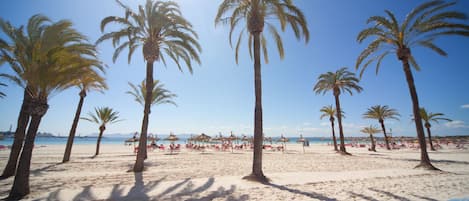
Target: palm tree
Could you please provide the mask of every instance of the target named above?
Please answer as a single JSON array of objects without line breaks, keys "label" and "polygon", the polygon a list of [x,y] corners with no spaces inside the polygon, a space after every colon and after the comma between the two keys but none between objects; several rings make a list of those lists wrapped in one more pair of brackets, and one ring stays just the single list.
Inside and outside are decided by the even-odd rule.
[{"label": "palm tree", "polygon": [[[168,103],[177,106],[175,102],[171,99],[178,96],[174,94],[173,94],[168,90],[164,89],[164,85],[159,83],[159,80],[155,80],[153,84],[152,96],[153,96],[151,100],[151,106],[155,105],[164,104]],[[144,106],[145,100],[146,89],[146,84],[145,80],[143,80],[140,85],[136,86],[134,84],[130,83],[129,84],[132,89],[132,91],[128,91],[125,93],[132,95],[138,103]],[[145,158],[147,158],[146,148],[145,151]]]},{"label": "palm tree", "polygon": [[430,121],[432,121],[436,123],[438,123],[443,120],[446,121],[453,121],[451,120],[452,119],[441,117],[445,115],[442,113],[437,113],[427,112],[425,108],[420,108],[420,114],[423,121],[425,122],[424,125],[426,127],[430,145],[432,151],[436,151],[436,150],[433,145],[431,136],[431,132],[430,130],[431,126]]},{"label": "palm tree", "polygon": [[338,122],[339,127],[340,141],[340,154],[348,154],[345,148],[343,131],[342,122],[342,115],[339,98],[340,94],[345,91],[352,95],[352,90],[358,91],[358,93],[362,91],[362,87],[358,85],[359,80],[355,76],[355,74],[348,71],[346,67],[344,67],[334,72],[329,72],[322,74],[318,77],[318,81],[313,89],[317,94],[322,93],[323,95],[328,91],[332,91],[335,98],[336,110],[336,114]]},{"label": "palm tree", "polygon": [[[7,95],[5,93],[1,92],[0,93],[0,98],[3,98]],[[0,86],[8,86],[5,84],[0,82]]]},{"label": "palm tree", "polygon": [[[362,75],[364,71],[372,62],[377,61],[376,72],[378,72],[380,64],[383,58],[390,54],[395,53],[398,59],[401,61],[408,85],[409,90],[413,105],[413,114],[416,120],[415,124],[421,151],[421,163],[416,167],[420,167],[432,170],[438,170],[431,163],[430,159],[426,150],[425,137],[419,109],[420,108],[416,89],[411,69],[411,65],[418,71],[420,67],[411,53],[411,48],[419,46],[431,49],[440,55],[447,56],[446,52],[434,44],[434,41],[441,36],[452,35],[469,36],[469,26],[461,23],[457,23],[458,20],[466,20],[467,16],[463,13],[455,11],[447,11],[446,9],[456,4],[455,2],[450,2],[438,0],[426,2],[417,7],[409,13],[401,24],[399,24],[394,14],[390,11],[386,10],[387,17],[381,16],[373,16],[368,19],[367,23],[373,23],[370,28],[365,29],[359,33],[357,39],[359,43],[370,37],[376,37],[360,55],[357,60],[356,68],[362,67],[360,75]],[[367,62],[362,65],[363,61],[368,58]]]},{"label": "palm tree", "polygon": [[[146,85],[148,93],[146,94],[144,108],[141,133],[139,145],[139,150],[133,170],[137,172],[143,171],[146,153],[147,133],[152,96],[153,82],[153,62],[160,61],[166,66],[166,61],[165,56],[175,62],[181,72],[180,60],[184,61],[188,68],[190,73],[192,73],[191,59],[200,64],[199,54],[201,48],[197,41],[197,35],[193,29],[191,24],[181,15],[178,4],[172,1],[155,1],[147,0],[145,6],[139,5],[138,12],[135,12],[127,6],[116,0],[117,2],[125,11],[124,17],[112,16],[104,18],[101,22],[101,32],[111,22],[121,25],[119,30],[107,33],[100,37],[97,41],[98,44],[105,40],[112,40],[114,46],[118,45],[113,56],[113,61],[115,61],[124,48],[128,48],[128,60],[129,64],[134,51],[139,47],[142,46],[143,55],[146,62]],[[126,42],[120,43],[121,40]]]},{"label": "palm tree", "polygon": [[[172,99],[178,96],[177,95],[172,93],[168,90],[164,88],[164,86],[159,80],[155,80],[153,84],[152,96],[153,96],[151,100],[151,106],[155,105],[166,104],[172,104],[176,106],[177,106],[175,102]],[[146,90],[147,89],[145,80],[144,80],[137,86],[133,85],[135,84],[129,83],[129,86],[133,89],[130,91],[125,92],[133,96],[135,101],[144,106],[144,105]]]},{"label": "palm tree", "polygon": [[375,141],[373,135],[380,132],[380,130],[375,126],[371,126],[370,124],[370,127],[366,127],[361,130],[360,131],[364,133],[369,134],[371,142],[371,149],[370,147],[369,151],[372,151],[376,152],[376,146]]},{"label": "palm tree", "polygon": [[[48,18],[41,15],[34,15],[29,20],[25,35],[23,27],[17,28],[13,27],[7,22],[1,20],[2,29],[10,40],[8,42],[8,48],[3,48],[3,58],[13,70],[14,74],[7,77],[13,81],[21,87],[25,89],[25,96],[18,120],[19,122],[17,130],[22,130],[18,139],[24,138],[24,144],[20,141],[18,153],[21,153],[20,158],[13,156],[16,152],[10,154],[13,165],[13,175],[16,172],[12,188],[9,195],[9,199],[17,199],[26,195],[30,192],[29,183],[29,175],[32,152],[36,135],[38,129],[42,118],[48,110],[48,99],[51,94],[60,92],[74,85],[77,79],[85,75],[89,68],[94,67],[100,67],[100,63],[97,59],[95,46],[87,43],[85,36],[73,29],[71,21],[63,20],[52,23]],[[26,135],[24,133],[28,127]],[[18,160],[18,165],[14,160]],[[6,168],[12,168],[7,165]]]},{"label": "palm tree", "polygon": [[[287,25],[291,26],[297,39],[304,37],[306,43],[309,39],[309,32],[307,26],[306,20],[302,12],[289,0],[276,1],[272,0],[224,0],[220,5],[215,20],[215,25],[220,24],[229,24],[230,28],[229,38],[232,47],[232,35],[236,28],[241,26],[235,49],[235,59],[238,63],[238,56],[239,48],[245,32],[248,34],[248,46],[250,55],[252,59],[252,49],[254,49],[254,73],[255,89],[254,134],[253,166],[251,175],[244,178],[257,180],[263,182],[267,180],[262,171],[262,145],[263,137],[262,114],[262,98],[261,75],[261,64],[260,60],[261,54],[261,47],[264,54],[264,60],[268,64],[267,40],[263,33],[265,25],[275,41],[281,59],[284,59],[284,50],[282,41],[280,35],[272,22],[269,22],[270,19],[277,19],[282,31],[284,31]],[[243,22],[247,24],[244,26],[239,24]]]},{"label": "palm tree", "polygon": [[385,118],[386,119],[392,119],[399,120],[398,116],[400,116],[400,115],[397,111],[397,110],[391,108],[390,109],[388,105],[380,106],[382,105],[371,106],[363,115],[363,118],[373,119],[377,119],[379,122],[384,135],[386,146],[387,149],[390,150],[389,139],[388,139],[384,123]]},{"label": "palm tree", "polygon": [[[320,110],[322,113],[320,117],[320,119],[323,119],[325,117],[329,117],[329,119],[331,123],[332,135],[333,139],[334,149],[335,151],[339,151],[337,147],[337,141],[335,135],[334,123],[335,119],[334,117],[336,114],[336,109],[331,105],[327,106],[323,106]],[[342,114],[341,116],[344,118],[344,112],[342,111],[341,110]]]},{"label": "palm tree", "polygon": [[119,113],[111,108],[107,107],[98,107],[100,108],[95,108],[95,113],[90,112],[88,113],[88,117],[84,117],[80,118],[90,122],[95,123],[99,125],[99,131],[100,131],[98,136],[97,141],[96,151],[94,157],[95,157],[100,154],[99,153],[100,144],[104,130],[106,129],[106,124],[110,124],[115,123],[122,120],[119,120]]},{"label": "palm tree", "polygon": [[91,70],[87,74],[79,79],[77,84],[80,90],[79,94],[80,98],[72,125],[69,135],[65,150],[63,159],[62,163],[68,162],[70,159],[71,152],[74,139],[76,132],[76,130],[81,113],[82,108],[84,101],[84,99],[89,91],[94,90],[101,92],[107,88],[104,78],[95,71]]}]

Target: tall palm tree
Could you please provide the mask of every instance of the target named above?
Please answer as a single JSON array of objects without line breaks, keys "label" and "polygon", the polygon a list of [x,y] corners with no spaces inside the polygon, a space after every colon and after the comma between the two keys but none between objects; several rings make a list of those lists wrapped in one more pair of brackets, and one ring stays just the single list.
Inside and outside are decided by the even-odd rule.
[{"label": "tall palm tree", "polygon": [[76,132],[76,130],[81,113],[82,107],[86,96],[89,91],[94,90],[101,92],[107,88],[107,84],[106,86],[105,80],[98,72],[91,70],[87,74],[79,79],[77,85],[80,90],[79,95],[80,99],[77,107],[75,115],[69,135],[66,146],[62,163],[68,162],[70,159],[71,152],[74,139]]},{"label": "tall palm tree", "polygon": [[373,151],[376,152],[376,145],[373,135],[380,132],[380,130],[375,126],[370,125],[370,127],[366,127],[360,130],[360,131],[364,133],[369,134],[371,142],[371,149],[370,147],[369,151]]},{"label": "tall palm tree", "polygon": [[453,121],[451,120],[452,119],[441,117],[445,115],[442,113],[437,113],[427,112],[425,108],[420,108],[420,114],[423,121],[425,122],[424,125],[426,127],[430,145],[432,151],[434,151],[436,150],[433,145],[431,136],[431,132],[430,130],[431,126],[430,121],[432,121],[436,123],[438,123],[443,120],[446,121]]},{"label": "tall palm tree", "polygon": [[[25,96],[18,120],[18,127],[15,136],[15,142],[19,141],[18,147],[12,148],[9,161],[4,172],[12,171],[15,176],[9,198],[13,199],[17,199],[26,195],[30,192],[29,183],[29,174],[32,151],[36,134],[43,116],[47,111],[49,106],[47,101],[50,95],[56,93],[60,92],[74,85],[75,81],[84,75],[91,66],[100,67],[99,62],[96,57],[96,50],[94,46],[87,43],[86,37],[81,34],[72,28],[72,23],[66,20],[62,20],[57,22],[51,22],[47,17],[40,15],[34,15],[29,19],[25,34],[22,27],[18,28],[12,26],[7,22],[1,20],[2,30],[8,38],[8,48],[3,48],[3,58],[13,70],[14,74],[8,75],[9,78],[21,87],[25,89]],[[10,160],[13,165],[9,166]],[[21,154],[18,161],[19,152]]]},{"label": "tall palm tree", "polygon": [[115,111],[111,108],[107,107],[97,107],[99,108],[95,108],[95,112],[94,113],[90,112],[88,113],[88,117],[82,117],[81,119],[94,123],[98,124],[99,126],[99,132],[100,130],[97,140],[96,151],[94,156],[95,156],[99,155],[99,151],[101,139],[107,124],[112,124],[122,120],[119,120],[119,112]]},{"label": "tall palm tree", "polygon": [[[176,105],[176,104],[173,100],[173,98],[177,97],[177,95],[172,93],[168,90],[164,88],[164,84],[160,83],[160,81],[159,80],[155,80],[153,84],[152,96],[153,96],[151,100],[151,106],[163,104],[171,104]],[[146,89],[147,89],[145,80],[144,80],[137,86],[131,83],[128,83],[132,90],[131,91],[127,91],[126,93],[131,95],[134,97],[135,101],[144,106],[145,100]]]},{"label": "tall palm tree", "polygon": [[379,122],[384,135],[386,146],[387,149],[390,150],[389,140],[386,131],[384,123],[385,118],[386,119],[392,119],[399,120],[399,118],[397,118],[401,115],[395,109],[391,108],[390,109],[388,105],[380,106],[382,105],[377,105],[369,108],[366,110],[368,111],[363,114],[363,118],[373,119],[377,119]]},{"label": "tall palm tree", "polygon": [[[298,40],[304,37],[306,43],[309,39],[309,32],[306,20],[302,12],[289,0],[224,0],[220,5],[215,20],[215,25],[222,23],[230,25],[230,35],[229,33],[230,44],[232,47],[232,35],[238,26],[240,31],[236,44],[235,51],[235,59],[238,63],[238,56],[239,48],[245,32],[248,34],[248,46],[250,55],[252,59],[252,49],[254,49],[254,73],[255,89],[254,134],[253,166],[251,175],[244,178],[257,180],[262,182],[267,180],[262,171],[262,145],[263,137],[262,114],[262,97],[261,74],[261,47],[264,54],[264,61],[268,64],[267,40],[263,32],[266,26],[275,41],[281,59],[284,59],[284,49],[281,37],[273,23],[279,23],[283,32],[289,24]],[[270,22],[271,19],[279,20],[275,22]],[[239,25],[245,21],[246,25]]]},{"label": "tall palm tree", "polygon": [[[329,106],[323,106],[320,110],[322,113],[320,117],[320,119],[323,119],[325,117],[329,117],[329,119],[331,123],[332,135],[333,139],[334,149],[335,151],[339,151],[337,147],[337,142],[335,134],[334,124],[335,120],[334,116],[336,116],[336,109],[331,105],[327,105]],[[342,111],[341,110],[342,114],[341,116],[344,118],[344,112]]]},{"label": "tall palm tree", "polygon": [[[190,73],[192,73],[192,68],[191,61],[194,60],[200,64],[199,54],[201,48],[197,41],[198,37],[191,24],[181,14],[178,4],[172,1],[155,1],[147,0],[145,6],[139,5],[138,13],[134,11],[127,6],[116,0],[117,2],[125,11],[124,17],[112,16],[104,18],[101,22],[101,32],[110,23],[116,23],[120,25],[118,30],[106,33],[97,40],[97,44],[105,40],[112,40],[114,46],[118,46],[115,50],[113,57],[113,61],[115,61],[124,48],[128,48],[128,56],[127,58],[129,63],[134,52],[138,47],[142,46],[143,55],[146,62],[146,85],[148,93],[146,94],[143,115],[141,134],[139,144],[139,150],[133,170],[137,172],[143,171],[146,153],[147,133],[152,96],[153,82],[153,63],[161,61],[166,66],[166,60],[165,56],[175,62],[181,72],[180,60],[184,61],[188,68]],[[121,44],[120,41],[126,41]]]},{"label": "tall palm tree", "polygon": [[[3,98],[7,95],[5,93],[1,92],[0,93],[0,98]],[[8,86],[5,84],[0,82],[0,86]]]},{"label": "tall palm tree", "polygon": [[343,67],[335,72],[329,72],[322,74],[318,77],[318,81],[313,89],[317,94],[322,93],[323,95],[328,91],[332,91],[335,98],[336,110],[336,114],[338,122],[339,127],[340,141],[340,154],[347,154],[344,142],[344,137],[342,123],[342,115],[339,98],[340,94],[345,91],[352,95],[352,90],[358,91],[358,93],[362,91],[362,87],[358,85],[359,79],[355,77],[354,73],[347,71],[347,67]]},{"label": "tall palm tree", "polygon": [[[452,35],[469,36],[469,26],[458,22],[468,18],[464,13],[456,11],[449,11],[448,8],[456,4],[455,2],[451,2],[439,0],[434,0],[423,3],[410,12],[405,18],[403,22],[399,24],[394,14],[390,11],[386,10],[387,16],[373,16],[368,19],[367,23],[372,23],[371,27],[367,28],[360,32],[357,38],[359,43],[371,37],[375,38],[359,56],[356,64],[356,68],[362,67],[360,76],[368,66],[375,61],[377,62],[376,69],[377,73],[381,62],[387,55],[395,53],[397,57],[401,62],[408,85],[409,90],[413,105],[413,114],[416,120],[415,124],[421,151],[421,162],[417,167],[433,170],[438,170],[431,163],[430,159],[426,150],[425,137],[419,109],[420,108],[416,89],[411,69],[411,66],[418,71],[420,67],[411,53],[411,48],[418,46],[428,48],[443,56],[447,55],[446,51],[435,45],[434,41],[441,36]],[[363,63],[368,58],[368,62]]]}]

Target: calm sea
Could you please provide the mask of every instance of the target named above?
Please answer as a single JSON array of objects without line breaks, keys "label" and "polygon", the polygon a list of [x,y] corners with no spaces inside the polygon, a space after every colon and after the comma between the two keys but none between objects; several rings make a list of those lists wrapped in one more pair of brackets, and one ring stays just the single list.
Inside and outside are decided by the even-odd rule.
[{"label": "calm sea", "polygon": [[[37,137],[35,141],[35,145],[65,145],[67,142],[67,137]],[[119,137],[103,137],[101,143],[104,144],[124,144],[127,138]],[[74,140],[74,144],[96,144],[97,138],[95,137],[76,137]],[[331,139],[327,138],[307,137],[305,139],[309,140],[310,144],[323,144],[332,143]],[[13,142],[13,138],[7,137],[0,141],[0,145],[11,145]],[[174,142],[177,144],[185,144],[188,139],[182,138]],[[296,144],[298,139],[298,138],[293,137],[289,139],[289,144]],[[170,141],[161,140],[156,143],[159,144],[170,144]],[[278,144],[282,142],[277,142],[277,138],[274,137],[272,143]],[[243,143],[240,139],[237,143]],[[265,144],[270,144],[270,142],[265,142]]]}]

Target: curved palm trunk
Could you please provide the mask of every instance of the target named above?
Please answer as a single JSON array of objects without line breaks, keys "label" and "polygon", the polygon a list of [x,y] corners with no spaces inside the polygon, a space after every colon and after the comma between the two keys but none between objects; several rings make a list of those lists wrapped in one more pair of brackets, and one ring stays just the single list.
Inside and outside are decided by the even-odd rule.
[{"label": "curved palm trunk", "polygon": [[146,151],[147,141],[147,133],[149,118],[151,103],[152,92],[153,86],[153,61],[147,61],[146,78],[146,94],[144,108],[144,114],[139,142],[139,149],[136,157],[136,161],[133,170],[135,172],[142,172],[144,168],[144,160],[146,159],[147,155]]},{"label": "curved palm trunk", "polygon": [[63,163],[68,162],[70,159],[71,152],[77,127],[81,113],[82,108],[84,101],[85,96],[86,98],[86,90],[82,89],[80,93],[79,92],[80,98],[72,125],[67,142],[65,152],[64,151]]},{"label": "curved palm trunk", "polygon": [[253,146],[254,144],[253,157],[253,162],[252,171],[251,175],[246,178],[252,177],[252,179],[262,182],[266,182],[268,180],[263,173],[262,168],[262,148],[263,136],[262,101],[262,97],[261,74],[260,51],[260,33],[253,33],[254,41],[253,45],[254,47],[254,70],[255,92],[255,100],[254,123],[254,139]]},{"label": "curved palm trunk", "polygon": [[385,140],[386,146],[387,149],[390,150],[389,139],[388,139],[384,123],[384,122],[385,121],[380,119],[379,121],[381,125],[381,129],[382,128]]},{"label": "curved palm trunk", "polygon": [[[409,89],[413,105],[413,112],[416,128],[419,143],[421,152],[421,159],[420,164],[415,167],[422,167],[431,170],[439,170],[432,165],[426,149],[426,142],[420,112],[420,108],[417,93],[415,86],[414,81],[408,60],[408,58],[401,59],[403,65],[403,69],[405,74]],[[407,49],[409,55],[411,51]]]},{"label": "curved palm trunk", "polygon": [[332,133],[334,148],[335,151],[339,151],[337,146],[337,142],[335,134],[334,123],[334,119],[332,118],[330,118],[331,123]]},{"label": "curved palm trunk", "polygon": [[26,129],[28,124],[30,120],[30,113],[29,115],[30,108],[28,108],[31,100],[31,97],[26,88],[24,91],[24,97],[20,112],[18,117],[17,124],[17,128],[15,132],[14,140],[12,146],[8,162],[0,178],[1,179],[7,178],[11,176],[15,175],[16,170],[19,156],[22,148],[25,136]]},{"label": "curved palm trunk", "polygon": [[430,127],[432,126],[426,125],[424,126],[426,127],[429,140],[429,143],[432,151],[436,151],[436,150],[433,145],[432,141]]},{"label": "curved palm trunk", "polygon": [[343,154],[350,154],[346,152],[346,150],[344,140],[343,129],[342,124],[341,107],[340,109],[339,95],[334,95],[335,97],[337,118],[338,122],[340,139],[340,152]]},{"label": "curved palm trunk", "polygon": [[100,148],[100,144],[104,130],[105,130],[105,125],[101,125],[103,126],[100,126],[99,131],[100,129],[100,132],[98,136],[97,141],[95,156],[97,156],[99,153]]},{"label": "curved palm trunk", "polygon": [[32,153],[35,139],[41,120],[47,111],[48,107],[47,102],[35,102],[32,107],[33,109],[31,117],[31,121],[28,128],[27,134],[21,154],[19,162],[18,167],[14,180],[12,188],[9,195],[9,199],[18,199],[23,197],[28,194],[29,194],[30,190],[29,182],[30,168]]},{"label": "curved palm trunk", "polygon": [[376,152],[376,146],[374,138],[372,134],[370,134],[371,143],[371,147],[370,151],[372,151]]}]

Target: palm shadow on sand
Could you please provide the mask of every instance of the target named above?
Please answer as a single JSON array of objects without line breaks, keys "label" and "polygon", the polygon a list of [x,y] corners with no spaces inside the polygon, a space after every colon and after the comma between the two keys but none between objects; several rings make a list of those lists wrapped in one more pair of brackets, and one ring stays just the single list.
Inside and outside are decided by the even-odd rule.
[{"label": "palm shadow on sand", "polygon": [[[81,192],[74,196],[73,201],[92,200],[109,200],[116,201],[139,200],[143,201],[164,200],[184,200],[199,201],[212,200],[216,198],[224,198],[231,201],[244,201],[249,200],[249,196],[245,195],[235,196],[236,186],[232,185],[228,190],[221,186],[217,188],[217,190],[209,190],[209,188],[213,187],[215,179],[212,177],[199,186],[195,185],[189,178],[162,189],[161,193],[150,195],[152,191],[160,187],[161,182],[165,181],[166,177],[154,181],[144,182],[142,173],[134,173],[135,182],[127,193],[125,186],[118,184],[114,185],[108,197],[104,199],[97,197],[93,192],[93,185],[85,186]],[[49,195],[35,200],[60,200],[60,189],[47,194]]]}]

